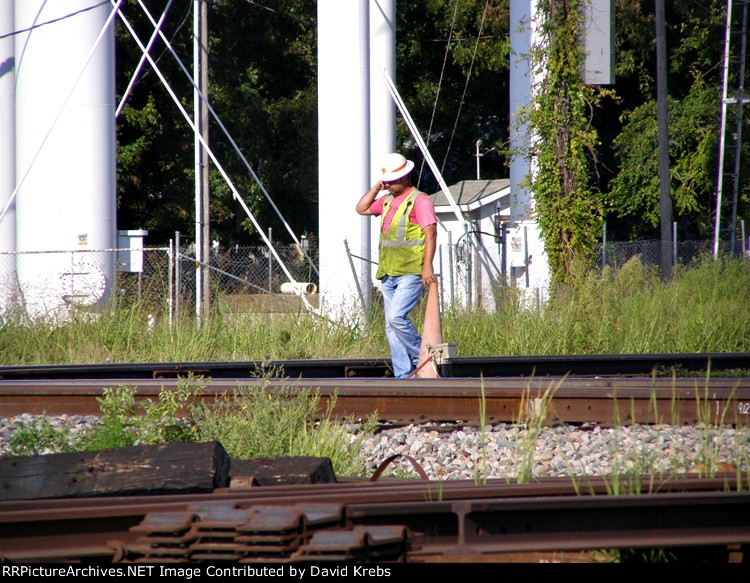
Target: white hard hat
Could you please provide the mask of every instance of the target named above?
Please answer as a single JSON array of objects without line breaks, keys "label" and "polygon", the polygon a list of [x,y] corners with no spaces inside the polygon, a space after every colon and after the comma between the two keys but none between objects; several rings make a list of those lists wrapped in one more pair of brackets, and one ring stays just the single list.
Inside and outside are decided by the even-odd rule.
[{"label": "white hard hat", "polygon": [[414,167],[414,163],[398,153],[391,153],[384,157],[380,170],[380,180],[386,182],[394,181],[410,173]]}]

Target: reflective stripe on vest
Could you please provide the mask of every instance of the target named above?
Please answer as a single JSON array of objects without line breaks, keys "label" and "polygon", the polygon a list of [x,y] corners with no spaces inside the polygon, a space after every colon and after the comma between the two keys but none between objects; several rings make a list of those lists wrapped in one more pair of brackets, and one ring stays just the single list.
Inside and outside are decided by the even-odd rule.
[{"label": "reflective stripe on vest", "polygon": [[413,191],[395,212],[390,225],[385,233],[382,232],[382,226],[394,197],[390,194],[384,204],[381,220],[380,255],[378,270],[375,278],[380,279],[385,275],[391,275],[395,276],[408,274],[421,275],[424,253],[425,236],[420,226],[408,221],[409,215],[420,192],[415,188]]}]

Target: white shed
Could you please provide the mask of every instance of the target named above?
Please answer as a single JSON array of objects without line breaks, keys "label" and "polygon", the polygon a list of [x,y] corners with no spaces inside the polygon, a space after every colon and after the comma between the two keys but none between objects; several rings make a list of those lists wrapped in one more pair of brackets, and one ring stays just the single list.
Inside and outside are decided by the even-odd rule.
[{"label": "white shed", "polygon": [[[441,275],[441,297],[443,306],[468,307],[482,307],[490,312],[495,310],[494,287],[499,283],[507,281],[506,267],[509,263],[509,253],[505,252],[508,246],[504,244],[510,219],[510,179],[496,179],[492,180],[465,180],[449,186],[450,193],[469,225],[468,231],[455,215],[454,209],[445,193],[441,190],[431,195],[439,222],[437,240],[438,247],[434,264],[436,272]],[[473,238],[477,245],[472,244],[468,237]]]}]

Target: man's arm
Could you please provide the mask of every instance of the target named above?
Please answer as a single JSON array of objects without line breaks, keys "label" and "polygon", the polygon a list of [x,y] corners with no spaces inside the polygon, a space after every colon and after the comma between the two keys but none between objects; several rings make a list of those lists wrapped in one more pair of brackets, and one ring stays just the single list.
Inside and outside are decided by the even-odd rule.
[{"label": "man's arm", "polygon": [[431,283],[436,282],[433,269],[433,261],[436,249],[436,245],[437,231],[436,224],[431,224],[424,228],[423,230],[425,237],[424,260],[422,274],[422,279],[423,285],[427,288]]},{"label": "man's arm", "polygon": [[369,209],[377,196],[385,187],[381,181],[378,181],[373,187],[364,194],[356,206],[356,212],[361,215],[372,215]]}]

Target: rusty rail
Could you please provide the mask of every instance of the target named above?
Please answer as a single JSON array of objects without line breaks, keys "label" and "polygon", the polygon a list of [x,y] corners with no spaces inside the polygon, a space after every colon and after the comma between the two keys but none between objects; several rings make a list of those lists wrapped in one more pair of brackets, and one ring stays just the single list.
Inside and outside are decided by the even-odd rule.
[{"label": "rusty rail", "polygon": [[[241,387],[261,386],[270,393],[286,390],[314,392],[320,396],[320,411],[325,411],[332,397],[336,396],[335,419],[364,418],[376,411],[381,420],[403,423],[422,423],[430,421],[460,421],[472,424],[480,423],[480,401],[485,405],[482,419],[485,423],[514,422],[524,419],[548,392],[549,402],[545,423],[596,423],[607,426],[641,423],[694,424],[700,422],[747,426],[750,421],[750,378],[673,379],[669,378],[591,378],[470,379],[466,378],[393,380],[375,379],[296,379],[236,380],[219,378],[206,380],[199,399],[210,400]],[[137,400],[154,399],[163,388],[172,389],[181,381],[177,379],[117,380],[80,379],[76,380],[0,380],[0,416],[7,417],[23,413],[40,414],[99,414],[99,405],[96,399],[104,388],[126,386],[135,388]]]},{"label": "rusty rail", "polygon": [[492,560],[492,556],[508,553],[598,549],[710,546],[741,553],[750,543],[750,476],[723,474],[709,480],[691,476],[666,480],[650,475],[636,481],[621,476],[621,484],[629,484],[628,494],[611,495],[612,478],[538,479],[529,484],[447,482],[397,481],[250,488],[245,490],[221,489],[211,494],[19,501],[0,503],[0,553],[7,562],[27,562],[98,559],[115,562],[177,560],[193,562],[223,560],[236,562],[375,561],[429,562],[459,559]]}]

